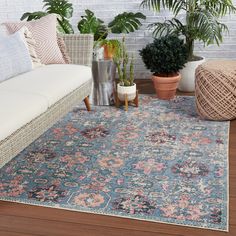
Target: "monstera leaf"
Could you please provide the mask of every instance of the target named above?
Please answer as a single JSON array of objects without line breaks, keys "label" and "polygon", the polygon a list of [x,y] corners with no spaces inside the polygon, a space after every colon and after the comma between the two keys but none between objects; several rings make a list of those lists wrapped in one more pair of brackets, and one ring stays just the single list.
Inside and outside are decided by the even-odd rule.
[{"label": "monstera leaf", "polygon": [[133,32],[139,28],[142,25],[140,21],[146,19],[146,16],[139,12],[137,13],[128,12],[124,12],[124,13],[117,15],[114,19],[114,20],[109,23],[108,26],[111,30],[112,33],[128,33]]},{"label": "monstera leaf", "polygon": [[24,13],[21,18],[21,20],[27,19],[25,20],[29,21],[37,19],[38,19],[46,15],[53,13],[58,15],[58,21],[59,25],[58,26],[58,30],[63,33],[70,34],[70,33],[74,33],[74,31],[68,19],[72,17],[73,13],[73,7],[71,3],[70,3],[66,0],[44,0],[43,2],[45,3],[43,7],[44,8],[47,10],[44,13],[43,11],[31,12]]},{"label": "monstera leaf", "polygon": [[27,12],[22,15],[21,20],[27,19],[27,21],[29,21],[39,19],[44,16],[48,15],[48,13],[40,11],[36,11],[38,12],[32,12],[34,13]]},{"label": "monstera leaf", "polygon": [[94,34],[94,40],[96,41],[100,39],[104,39],[107,37],[108,31],[107,27],[104,25],[104,21],[103,21],[95,16],[94,12],[91,11],[87,9],[85,11],[86,15],[80,17],[83,18],[79,21],[78,26],[79,31],[83,34],[90,33]]},{"label": "monstera leaf", "polygon": [[57,18],[59,25],[58,23],[58,27],[57,27],[59,32],[66,34],[73,34],[74,32],[74,31],[68,19],[64,18],[57,17],[59,18]]},{"label": "monstera leaf", "polygon": [[68,19],[72,17],[73,13],[73,7],[71,3],[70,3],[66,0],[46,0],[42,1],[46,4],[44,4],[44,7],[48,13],[54,13],[59,15],[64,18],[66,18]]}]

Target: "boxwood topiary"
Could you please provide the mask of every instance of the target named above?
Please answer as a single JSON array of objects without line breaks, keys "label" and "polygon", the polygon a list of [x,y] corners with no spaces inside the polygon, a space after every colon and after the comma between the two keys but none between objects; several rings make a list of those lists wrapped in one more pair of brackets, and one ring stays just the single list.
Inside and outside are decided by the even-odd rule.
[{"label": "boxwood topiary", "polygon": [[146,47],[140,50],[140,54],[144,63],[148,69],[156,75],[163,76],[171,76],[175,74],[184,67],[184,65],[187,61],[188,54],[186,45],[183,40],[174,35],[170,35],[156,39],[154,39],[153,43],[147,44]]}]

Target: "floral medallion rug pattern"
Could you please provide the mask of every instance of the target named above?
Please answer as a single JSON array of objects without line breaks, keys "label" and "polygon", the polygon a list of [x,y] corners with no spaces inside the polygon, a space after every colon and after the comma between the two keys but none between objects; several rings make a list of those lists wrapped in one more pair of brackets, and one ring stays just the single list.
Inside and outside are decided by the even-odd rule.
[{"label": "floral medallion rug pattern", "polygon": [[165,223],[183,225],[224,231],[228,231],[228,140],[229,122],[213,122],[201,120],[195,112],[193,97],[178,97],[171,101],[161,101],[151,96],[140,96],[140,108],[130,107],[128,112],[112,107],[94,107],[92,112],[88,112],[81,106],[76,108],[12,160],[0,170],[0,199],[10,201],[101,214]]}]

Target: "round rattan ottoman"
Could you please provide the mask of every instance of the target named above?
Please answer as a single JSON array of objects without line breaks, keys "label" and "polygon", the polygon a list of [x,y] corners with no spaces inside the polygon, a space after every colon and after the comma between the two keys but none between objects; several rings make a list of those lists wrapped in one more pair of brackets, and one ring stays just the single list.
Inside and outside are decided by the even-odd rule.
[{"label": "round rattan ottoman", "polygon": [[197,112],[202,118],[210,120],[232,120],[236,118],[236,61],[209,61],[199,66],[196,70],[195,90],[196,104]]}]

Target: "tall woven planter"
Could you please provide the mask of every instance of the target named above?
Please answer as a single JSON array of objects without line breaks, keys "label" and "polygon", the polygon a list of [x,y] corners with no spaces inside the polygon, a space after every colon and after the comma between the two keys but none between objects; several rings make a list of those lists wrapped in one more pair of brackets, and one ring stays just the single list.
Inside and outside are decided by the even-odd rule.
[{"label": "tall woven planter", "polygon": [[195,93],[196,101],[196,106],[198,114],[203,118],[211,120],[232,120],[236,118],[236,61],[209,61],[199,66],[196,71],[196,89]]}]

